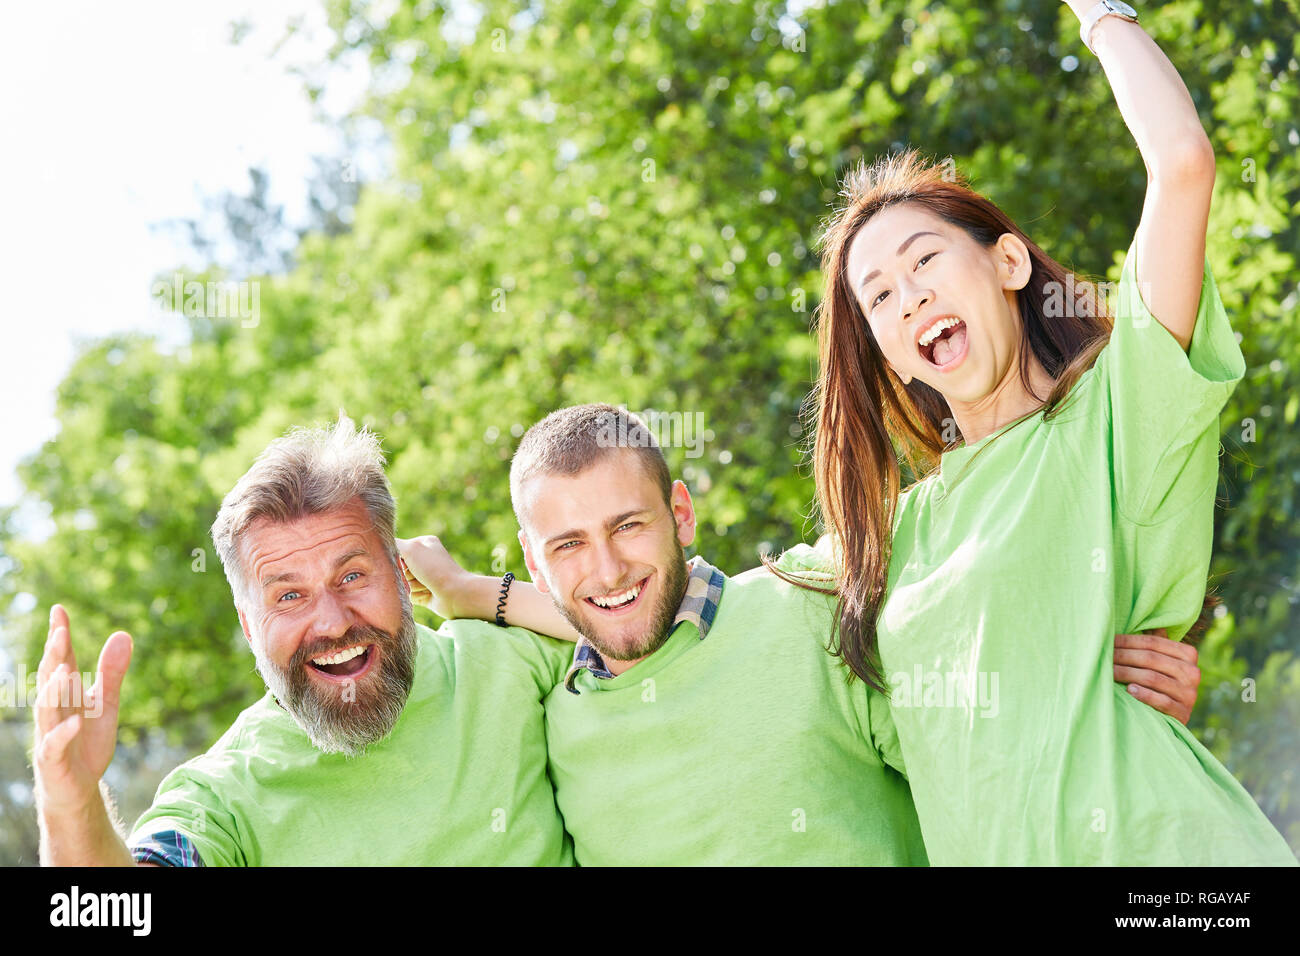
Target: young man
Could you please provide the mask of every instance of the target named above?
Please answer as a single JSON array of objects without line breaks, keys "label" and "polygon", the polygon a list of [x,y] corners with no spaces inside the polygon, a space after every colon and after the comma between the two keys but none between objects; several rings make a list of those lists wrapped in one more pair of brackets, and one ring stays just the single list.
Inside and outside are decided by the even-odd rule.
[{"label": "young man", "polygon": [[[663,455],[640,419],[610,405],[587,405],[556,411],[525,434],[512,463],[511,489],[525,560],[537,588],[506,582],[505,620],[577,642],[569,673],[545,700],[550,773],[577,859],[583,865],[867,864],[922,865],[928,861],[906,781],[887,701],[847,676],[825,647],[834,609],[833,598],[790,585],[762,568],[729,578],[698,555],[688,565],[682,550],[694,541],[697,520],[686,485],[671,480]],[[493,617],[503,582],[463,573],[433,537],[398,542],[421,598],[442,614]]]},{"label": "young man", "polygon": [[34,762],[43,864],[54,865],[159,865],[570,864],[573,856],[547,779],[542,699],[562,676],[571,647],[513,628],[503,631],[482,622],[450,622],[436,633],[415,624],[394,541],[394,507],[376,438],[343,419],[333,428],[295,431],[272,443],[226,498],[212,530],[242,625],[269,693],[245,711],[209,751],[171,772],[127,842],[115,830],[98,784],[114,753],[119,692],[132,650],[130,636],[118,631],[105,645],[91,699],[83,699],[70,646],[68,615],[56,605],[40,669]]}]

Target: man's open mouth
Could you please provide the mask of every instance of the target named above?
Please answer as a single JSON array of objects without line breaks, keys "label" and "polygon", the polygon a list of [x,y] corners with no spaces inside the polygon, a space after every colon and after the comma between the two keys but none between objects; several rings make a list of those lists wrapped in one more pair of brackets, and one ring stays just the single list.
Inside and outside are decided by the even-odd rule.
[{"label": "man's open mouth", "polygon": [[334,652],[318,656],[309,660],[308,666],[327,677],[338,679],[356,678],[368,669],[374,656],[374,645],[356,645]]},{"label": "man's open mouth", "polygon": [[619,592],[613,592],[603,595],[584,597],[584,601],[601,612],[610,613],[625,611],[637,604],[645,589],[649,575],[630,588]]},{"label": "man's open mouth", "polygon": [[964,322],[952,315],[940,319],[928,327],[918,339],[918,350],[924,359],[932,365],[942,368],[952,363],[964,354],[967,342],[967,330]]}]

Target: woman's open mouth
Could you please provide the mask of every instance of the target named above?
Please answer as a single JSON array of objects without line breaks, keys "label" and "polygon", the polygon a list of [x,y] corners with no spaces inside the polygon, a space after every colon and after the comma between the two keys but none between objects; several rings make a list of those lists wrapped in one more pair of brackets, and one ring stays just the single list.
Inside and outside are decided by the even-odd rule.
[{"label": "woman's open mouth", "polygon": [[930,325],[918,339],[918,350],[923,358],[932,365],[941,370],[954,366],[965,355],[967,348],[967,331],[964,321],[951,316],[942,318]]},{"label": "woman's open mouth", "polygon": [[628,611],[637,605],[646,589],[649,578],[648,576],[630,588],[620,592],[614,592],[604,595],[590,596],[583,599],[588,605],[605,614],[616,614]]},{"label": "woman's open mouth", "polygon": [[313,658],[308,662],[308,667],[327,678],[335,680],[355,680],[368,671],[376,655],[374,645],[357,645]]}]

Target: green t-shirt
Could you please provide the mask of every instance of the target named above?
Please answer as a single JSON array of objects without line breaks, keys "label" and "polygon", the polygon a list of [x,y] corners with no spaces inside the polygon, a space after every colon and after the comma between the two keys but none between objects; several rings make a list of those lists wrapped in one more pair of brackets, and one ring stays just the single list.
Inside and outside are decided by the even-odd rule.
[{"label": "green t-shirt", "polygon": [[[1148,311],[1137,292],[1132,245],[1122,268],[1114,332],[1094,366],[1079,379],[1056,418],[1031,415],[974,444],[943,454],[940,468],[899,497],[888,591],[877,627],[895,722],[930,857],[935,864],[1160,865],[1295,864],[1293,853],[1247,792],[1183,725],[1140,702],[1113,680],[1113,635],[1161,627],[1180,640],[1201,610],[1210,559],[1218,468],[1218,415],[1245,368],[1207,259],[1194,334],[1188,354]],[[788,557],[786,567],[815,564],[830,553],[824,538],[817,550]]]},{"label": "green t-shirt", "polygon": [[153,805],[134,827],[134,835],[176,830],[194,842],[205,865],[567,865],[573,863],[571,843],[563,830],[546,770],[542,699],[564,673],[573,645],[485,622],[460,620],[447,622],[436,632],[420,625],[416,675],[408,701],[390,735],[356,759],[317,751],[299,725],[268,695],[244,711],[209,751],[177,768],[162,781]]},{"label": "green t-shirt", "polygon": [[880,751],[898,751],[890,724],[877,736],[874,724],[888,709],[880,695],[868,695],[860,682],[846,683],[846,672],[825,649],[834,601],[787,584],[762,568],[725,580],[717,613],[703,641],[695,623],[681,622],[660,650],[615,678],[599,678],[583,670],[576,679],[577,696],[558,685],[546,699],[547,739],[557,799],[581,865],[926,864],[925,852],[906,780],[886,765]]}]

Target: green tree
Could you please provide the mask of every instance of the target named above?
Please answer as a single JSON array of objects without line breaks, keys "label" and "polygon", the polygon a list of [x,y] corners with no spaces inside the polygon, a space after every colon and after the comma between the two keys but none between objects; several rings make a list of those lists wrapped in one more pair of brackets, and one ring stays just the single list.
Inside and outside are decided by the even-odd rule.
[{"label": "green tree", "polygon": [[[158,727],[192,747],[210,741],[259,690],[206,531],[225,492],[265,443],[289,425],[332,418],[341,406],[385,435],[402,534],[436,531],[466,565],[524,573],[508,499],[507,462],[522,430],[557,405],[594,400],[675,413],[706,428],[700,453],[685,440],[667,449],[672,467],[691,484],[702,519],[700,550],[728,570],[752,566],[762,550],[815,536],[797,412],[817,371],[809,323],[821,283],[815,255],[819,227],[848,164],[909,144],[953,161],[1036,240],[1069,266],[1115,278],[1141,209],[1146,172],[1098,64],[1078,40],[1076,19],[1063,4],[887,1],[817,5],[685,0],[443,3],[407,0],[385,14],[366,4],[334,0],[337,55],[368,54],[378,81],[362,112],[384,124],[392,143],[392,175],[361,190],[350,229],[325,228],[300,238],[287,273],[262,277],[258,324],[209,316],[185,318],[189,344],[174,351],[144,337],[118,337],[88,346],[59,390],[59,434],[23,466],[25,486],[48,509],[56,531],[38,542],[11,530],[0,541],[12,569],[0,586],[10,644],[34,668],[51,599],[69,605],[83,663],[115,626],[133,630],[138,643],[122,711],[127,735]],[[1298,168],[1297,3],[1215,5],[1179,0],[1144,8],[1143,23],[1183,73],[1220,160],[1208,253],[1250,368],[1223,419],[1225,451],[1215,573],[1225,612],[1201,651],[1207,679],[1193,724],[1300,848],[1297,625],[1300,338],[1296,333]],[[11,601],[21,592],[40,598],[31,613]]]}]

